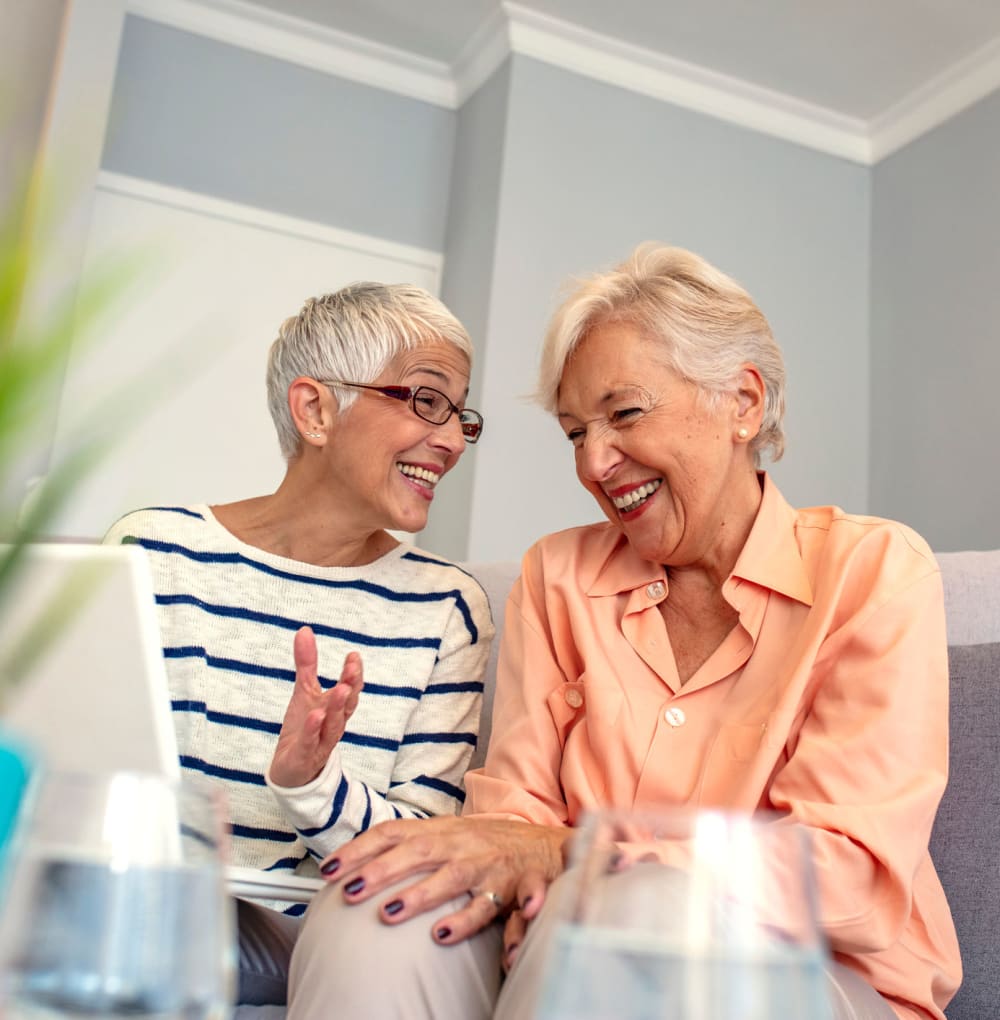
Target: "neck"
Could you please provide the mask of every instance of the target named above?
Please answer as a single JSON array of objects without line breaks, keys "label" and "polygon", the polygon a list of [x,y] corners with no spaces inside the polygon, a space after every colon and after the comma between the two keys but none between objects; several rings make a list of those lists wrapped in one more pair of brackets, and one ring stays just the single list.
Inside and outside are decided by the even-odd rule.
[{"label": "neck", "polygon": [[370,563],[384,555],[399,544],[387,531],[356,524],[345,516],[342,501],[331,499],[323,485],[302,485],[291,468],[275,493],[211,508],[218,521],[239,540],[274,555],[319,566],[360,566]]}]

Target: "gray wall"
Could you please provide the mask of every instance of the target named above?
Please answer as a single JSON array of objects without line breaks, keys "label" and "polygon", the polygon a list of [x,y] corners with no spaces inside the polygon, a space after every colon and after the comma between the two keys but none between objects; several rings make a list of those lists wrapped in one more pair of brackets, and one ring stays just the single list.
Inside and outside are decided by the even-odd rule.
[{"label": "gray wall", "polygon": [[268,210],[437,251],[443,251],[455,122],[451,111],[267,57],[130,15],[125,22],[103,162],[104,168]]},{"label": "gray wall", "polygon": [[995,93],[873,168],[872,302],[872,399],[875,410],[871,440],[871,512],[908,521],[939,551],[1000,547],[1000,467],[997,454],[998,388],[1000,376],[1000,94]]},{"label": "gray wall", "polygon": [[[485,343],[492,313],[491,299],[497,224],[502,183],[510,78],[508,61],[462,106],[457,116],[457,129],[441,297],[466,326],[477,349],[470,386],[470,405],[479,408],[492,356]],[[494,444],[492,416],[479,445],[468,450],[435,495],[434,510],[420,539],[422,545],[455,559],[466,558],[469,545],[470,513],[481,452]]]},{"label": "gray wall", "polygon": [[[835,502],[851,510],[896,516],[916,526],[939,548],[1000,545],[997,478],[986,449],[987,380],[994,378],[997,262],[998,96],[993,97],[871,170],[520,57],[514,57],[456,113],[131,17],[127,18],[104,157],[105,168],[445,253],[443,296],[470,327],[478,354],[470,399],[487,417],[486,437],[439,490],[424,545],[459,558],[514,557],[545,531],[593,519],[598,512],[573,476],[571,456],[555,424],[527,402],[544,327],[565,277],[611,265],[640,240],[653,238],[695,249],[744,282],[769,317],[789,363],[788,451],[773,473],[792,503]],[[956,251],[947,261],[924,252]]]},{"label": "gray wall", "polygon": [[542,334],[564,278],[615,263],[642,239],[656,239],[696,250],[742,281],[763,307],[786,354],[789,371],[788,452],[774,473],[792,502],[835,502],[864,511],[868,500],[868,312],[870,177],[867,169],[520,57],[513,58],[509,104],[482,397],[489,427],[477,457],[468,555],[476,559],[517,556],[532,539],[553,529],[595,519],[601,513],[574,477],[571,451],[556,424],[522,399],[533,384]]}]

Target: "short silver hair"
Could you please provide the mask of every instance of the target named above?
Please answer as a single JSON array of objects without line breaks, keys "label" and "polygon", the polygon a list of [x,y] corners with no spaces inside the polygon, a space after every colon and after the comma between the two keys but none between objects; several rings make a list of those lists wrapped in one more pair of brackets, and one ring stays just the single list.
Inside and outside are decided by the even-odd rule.
[{"label": "short silver hair", "polygon": [[544,340],[536,398],[549,412],[556,413],[561,378],[569,357],[593,328],[611,322],[628,322],[659,344],[668,367],[700,388],[709,404],[736,387],[741,366],[750,361],[760,371],[765,387],[764,412],[760,430],[750,445],[758,467],[765,452],[776,462],[784,451],[785,370],[783,358],[766,318],[743,287],[699,256],[683,249],[647,242],[638,246],[626,260],[612,270],[581,280],[553,316]]},{"label": "short silver hair", "polygon": [[[266,380],[268,404],[284,459],[291,460],[299,451],[301,440],[289,410],[288,393],[291,382],[304,375],[319,380],[338,379],[351,382],[372,383],[398,354],[433,341],[451,343],[472,363],[472,345],[466,329],[442,302],[425,290],[414,285],[355,282],[335,292],[307,300],[297,315],[285,320],[269,350]],[[357,400],[358,391],[338,387],[337,396],[340,413],[344,412]]]}]

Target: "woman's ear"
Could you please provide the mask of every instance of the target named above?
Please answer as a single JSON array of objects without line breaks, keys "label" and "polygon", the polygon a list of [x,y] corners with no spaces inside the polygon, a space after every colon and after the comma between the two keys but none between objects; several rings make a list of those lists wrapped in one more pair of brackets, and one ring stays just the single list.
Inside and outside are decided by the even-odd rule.
[{"label": "woman's ear", "polygon": [[288,402],[291,415],[297,431],[306,441],[324,439],[328,428],[337,409],[336,401],[329,388],[309,377],[298,377],[290,385],[288,391]]},{"label": "woman's ear", "polygon": [[735,425],[741,437],[745,428],[747,437],[753,437],[759,432],[764,413],[764,407],[766,388],[759,370],[751,363],[746,363],[741,369],[737,377],[736,400],[736,416]]}]

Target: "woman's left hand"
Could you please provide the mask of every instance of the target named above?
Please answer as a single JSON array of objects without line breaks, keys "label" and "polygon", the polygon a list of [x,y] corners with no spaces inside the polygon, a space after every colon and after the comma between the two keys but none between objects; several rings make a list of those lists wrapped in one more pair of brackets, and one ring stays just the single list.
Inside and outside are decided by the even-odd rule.
[{"label": "woman's left hand", "polygon": [[[545,887],[564,869],[562,848],[572,829],[503,819],[439,817],[428,819],[388,821],[367,830],[326,859],[320,869],[330,881],[342,881],[345,900],[354,904],[374,898],[385,888],[412,877],[416,880],[379,906],[380,917],[391,925],[432,910],[463,894],[471,893],[469,901],[459,910],[437,918],[431,927],[435,941],[449,945],[466,939],[514,908],[533,916],[541,905]],[[538,904],[524,903],[531,896]]]},{"label": "woman's left hand", "polygon": [[363,686],[363,673],[360,655],[352,651],[346,656],[339,681],[333,688],[324,691],[318,680],[318,659],[315,638],[311,628],[303,627],[295,635],[293,647],[296,677],[292,694],[284,716],[276,748],[268,772],[270,780],[279,787],[294,788],[308,784],[321,773],[333,749],[345,732],[347,723],[357,706],[359,694]]}]

